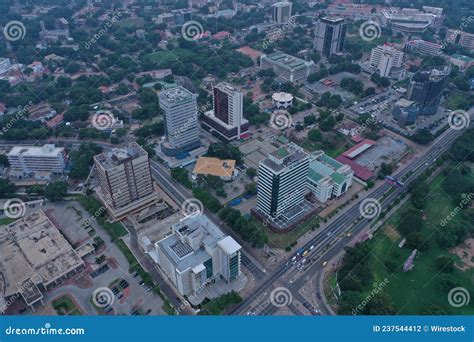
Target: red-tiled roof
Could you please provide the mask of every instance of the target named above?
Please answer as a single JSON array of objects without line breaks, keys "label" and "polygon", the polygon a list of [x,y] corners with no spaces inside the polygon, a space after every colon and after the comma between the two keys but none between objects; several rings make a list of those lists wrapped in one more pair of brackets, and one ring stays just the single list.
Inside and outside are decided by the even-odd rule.
[{"label": "red-tiled roof", "polygon": [[365,139],[343,153],[341,154],[345,157],[352,159],[354,158],[375,144],[375,141],[369,139]]},{"label": "red-tiled roof", "polygon": [[374,177],[376,177],[375,176],[374,172],[367,168],[362,166],[354,161],[347,158],[342,155],[340,155],[335,158],[338,162],[342,163],[351,167],[354,172],[355,176],[361,179],[361,180],[366,181]]}]

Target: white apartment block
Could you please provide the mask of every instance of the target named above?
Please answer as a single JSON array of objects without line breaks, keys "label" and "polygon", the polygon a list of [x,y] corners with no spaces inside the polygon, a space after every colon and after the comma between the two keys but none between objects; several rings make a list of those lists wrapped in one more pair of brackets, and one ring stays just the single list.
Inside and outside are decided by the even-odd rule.
[{"label": "white apartment block", "polygon": [[277,150],[260,162],[258,170],[258,181],[257,204],[257,209],[271,219],[275,218],[282,214],[288,219],[292,217],[286,217],[286,211],[303,202],[305,197],[308,169],[309,161],[308,156],[301,148],[295,145],[288,145]]},{"label": "white apartment block", "polygon": [[111,151],[102,153],[94,157],[95,166],[100,182],[100,188],[96,190],[99,198],[106,207],[114,220],[119,220],[130,214],[144,209],[154,203],[157,198],[153,185],[149,160],[147,152],[137,143],[134,142],[123,148],[116,148]]},{"label": "white apartment block", "polygon": [[165,113],[165,129],[167,142],[162,145],[162,150],[167,154],[174,155],[184,151],[188,151],[200,146],[197,114],[198,114],[196,95],[179,85],[178,87],[163,91],[159,95],[159,104]]},{"label": "white apartment block", "polygon": [[332,198],[336,198],[344,194],[352,184],[354,173],[350,166],[340,163],[326,155],[323,151],[319,151],[311,155],[310,159],[308,177],[308,187],[316,199],[322,203],[325,203]]},{"label": "white apartment block", "polygon": [[63,147],[57,147],[53,144],[46,144],[42,146],[14,146],[7,155],[12,171],[18,173],[22,176],[33,175],[38,178],[49,178],[51,173],[59,174],[63,173],[67,162],[67,156]]},{"label": "white apartment block", "polygon": [[411,51],[422,54],[429,55],[437,55],[441,54],[443,48],[442,45],[435,43],[426,41],[419,39],[415,39],[417,40],[413,40],[406,43],[404,48],[409,51]]},{"label": "white apartment block", "polygon": [[279,24],[287,22],[290,19],[292,10],[292,3],[290,2],[278,2],[272,5],[272,21]]},{"label": "white apartment block", "polygon": [[142,245],[146,252],[159,266],[181,295],[192,296],[203,290],[206,285],[212,282],[219,281],[229,284],[241,276],[241,246],[231,237],[226,235],[212,222],[204,215],[193,217],[188,217],[171,226],[171,234],[156,242],[142,241]]},{"label": "white apartment block", "polygon": [[400,51],[391,46],[387,45],[382,45],[376,47],[372,49],[370,59],[370,65],[375,68],[379,71],[380,76],[385,77],[389,77],[391,72],[392,68],[400,68],[402,64],[404,54]]}]

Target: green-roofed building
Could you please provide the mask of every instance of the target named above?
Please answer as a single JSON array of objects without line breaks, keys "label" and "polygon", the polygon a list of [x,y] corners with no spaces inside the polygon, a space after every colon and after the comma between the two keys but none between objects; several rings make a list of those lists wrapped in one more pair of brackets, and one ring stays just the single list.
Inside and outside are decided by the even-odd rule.
[{"label": "green-roofed building", "polygon": [[282,52],[277,52],[267,55],[262,55],[260,61],[260,69],[267,69],[272,68],[275,73],[281,78],[290,82],[303,81],[312,73],[315,71],[315,65],[313,61],[306,61],[302,59],[286,54]]},{"label": "green-roofed building", "polygon": [[333,198],[343,195],[348,189],[351,186],[354,173],[350,166],[342,164],[320,151],[319,151],[311,155],[308,174],[308,187],[318,201],[324,203]]}]

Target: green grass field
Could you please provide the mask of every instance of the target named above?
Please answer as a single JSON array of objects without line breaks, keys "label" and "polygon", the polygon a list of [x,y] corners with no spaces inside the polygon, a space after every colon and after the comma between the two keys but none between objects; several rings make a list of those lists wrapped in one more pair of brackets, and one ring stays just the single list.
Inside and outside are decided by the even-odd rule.
[{"label": "green grass field", "polygon": [[[440,188],[445,176],[441,174],[430,183],[430,192],[425,211],[425,219],[421,233],[428,241],[428,248],[418,253],[412,270],[405,273],[400,266],[393,274],[384,266],[384,262],[389,259],[401,266],[410,254],[412,250],[397,247],[401,239],[385,233],[379,234],[373,239],[373,250],[371,264],[374,271],[374,283],[380,283],[387,277],[390,283],[384,290],[393,300],[398,314],[403,315],[421,314],[423,309],[431,305],[436,305],[442,308],[447,314],[460,315],[474,315],[474,303],[473,299],[467,306],[456,308],[449,305],[447,290],[442,288],[439,277],[440,272],[435,260],[442,255],[452,256],[455,262],[459,260],[457,256],[441,248],[434,238],[434,234],[442,218],[446,217],[455,207],[450,197]],[[455,267],[452,276],[457,281],[459,285],[469,290],[473,290],[474,269],[463,271]],[[404,218],[408,210],[415,209],[409,201],[388,224],[396,228]],[[457,215],[453,220],[462,221],[461,216]],[[469,180],[474,184],[472,176]]]}]

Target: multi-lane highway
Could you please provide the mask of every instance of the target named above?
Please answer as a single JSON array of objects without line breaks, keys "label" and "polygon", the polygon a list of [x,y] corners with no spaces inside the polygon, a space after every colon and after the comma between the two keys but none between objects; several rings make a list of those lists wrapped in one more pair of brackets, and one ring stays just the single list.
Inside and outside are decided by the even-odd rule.
[{"label": "multi-lane highway", "polygon": [[[328,260],[338,254],[349,242],[348,238],[340,238],[341,233],[352,232],[352,237],[368,227],[371,220],[361,217],[360,207],[362,199],[322,229],[307,243],[301,247],[307,250],[314,246],[307,259],[319,260]],[[463,132],[449,129],[440,136],[426,152],[395,175],[396,178],[401,179],[405,182],[405,189],[388,192],[393,188],[388,184],[383,184],[365,197],[377,200],[380,204],[382,210],[388,207],[398,196],[400,191],[406,191],[406,187],[421,173],[431,166],[432,162],[449,148],[453,141]],[[291,256],[286,263],[266,278],[258,288],[237,307],[232,310],[231,314],[242,315],[254,309],[255,302],[262,301],[270,305],[269,297],[271,290],[274,286],[285,285],[292,293],[296,293],[301,287],[305,279],[304,274],[315,274],[322,266],[321,262],[316,262],[311,266],[306,268],[303,274],[292,266]],[[291,272],[300,272],[300,276],[292,283],[284,283],[283,278],[287,279]]]}]

